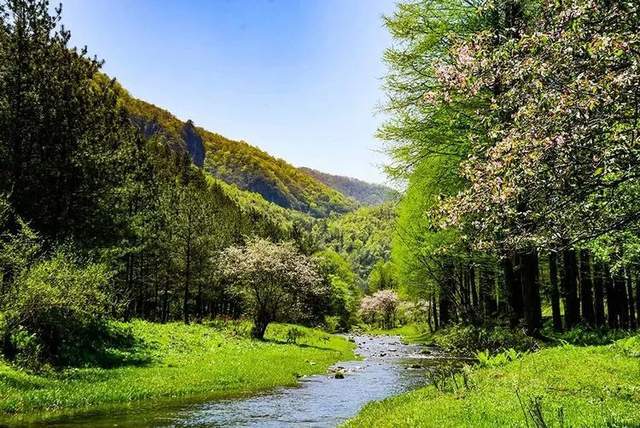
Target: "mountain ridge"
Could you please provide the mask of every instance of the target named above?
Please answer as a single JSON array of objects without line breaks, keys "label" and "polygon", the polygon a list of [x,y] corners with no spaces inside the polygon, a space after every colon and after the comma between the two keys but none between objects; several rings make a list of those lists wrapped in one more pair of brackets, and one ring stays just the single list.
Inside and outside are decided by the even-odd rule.
[{"label": "mountain ridge", "polygon": [[346,176],[330,174],[307,167],[299,167],[299,169],[305,172],[315,178],[319,181],[345,195],[354,199],[365,206],[373,206],[382,204],[389,201],[394,200],[399,196],[397,191],[385,185],[367,182],[363,180]]}]

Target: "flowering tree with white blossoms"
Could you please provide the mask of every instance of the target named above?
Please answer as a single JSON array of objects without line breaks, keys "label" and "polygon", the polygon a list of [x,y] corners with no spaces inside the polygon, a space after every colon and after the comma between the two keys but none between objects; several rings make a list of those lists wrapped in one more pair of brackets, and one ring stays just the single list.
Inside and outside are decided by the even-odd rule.
[{"label": "flowering tree with white blossoms", "polygon": [[222,273],[233,283],[232,290],[242,297],[254,321],[253,336],[262,339],[269,323],[275,321],[288,321],[309,310],[310,305],[326,297],[329,292],[323,283],[315,265],[311,259],[299,253],[291,242],[275,243],[259,238],[254,238],[242,247],[231,247],[224,251],[221,261]]},{"label": "flowering tree with white blossoms", "polygon": [[380,290],[372,295],[364,297],[361,302],[360,309],[361,316],[365,322],[370,323],[379,322],[383,328],[392,328],[396,311],[399,303],[399,299],[396,293],[391,290]]}]

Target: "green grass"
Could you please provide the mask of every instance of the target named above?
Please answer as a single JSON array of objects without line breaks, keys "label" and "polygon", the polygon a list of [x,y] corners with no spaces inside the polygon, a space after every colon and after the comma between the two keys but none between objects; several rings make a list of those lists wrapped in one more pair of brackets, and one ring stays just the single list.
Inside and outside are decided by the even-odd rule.
[{"label": "green grass", "polygon": [[[431,386],[367,405],[357,417],[347,423],[347,427],[494,427],[498,426],[521,427],[561,426],[570,427],[605,427],[640,426],[640,337],[621,340],[612,345],[580,347],[568,345],[544,349],[498,367],[470,369],[466,371],[467,387],[462,386],[462,375],[458,375],[457,387],[451,382],[444,389]],[[542,418],[545,424],[533,422]]]},{"label": "green grass", "polygon": [[135,321],[122,327],[130,327],[134,336],[142,341],[130,361],[147,361],[139,364],[106,369],[100,368],[67,369],[63,371],[37,375],[19,370],[0,361],[0,412],[6,420],[21,418],[43,418],[45,414],[57,414],[77,411],[94,410],[100,406],[150,399],[198,396],[203,399],[238,396],[280,386],[295,385],[299,377],[324,372],[331,365],[340,360],[354,359],[354,345],[343,338],[312,329],[297,327],[302,333],[295,344],[285,344],[289,325],[271,325],[267,332],[267,341],[255,341],[244,336],[247,327],[222,328],[203,325],[163,324]]},{"label": "green grass", "polygon": [[427,325],[423,324],[410,323],[391,329],[384,329],[365,325],[359,326],[364,333],[372,335],[383,335],[400,336],[405,343],[430,343],[432,338]]}]

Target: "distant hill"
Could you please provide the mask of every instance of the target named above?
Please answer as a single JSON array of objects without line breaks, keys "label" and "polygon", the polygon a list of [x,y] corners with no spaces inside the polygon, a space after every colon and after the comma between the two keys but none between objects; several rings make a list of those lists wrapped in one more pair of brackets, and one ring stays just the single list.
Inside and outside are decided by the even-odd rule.
[{"label": "distant hill", "polygon": [[236,185],[240,189],[258,193],[268,201],[278,204],[282,207],[292,209],[318,217],[324,217],[334,213],[343,213],[356,209],[359,203],[309,174],[243,141],[235,141],[197,126],[191,121],[183,122],[166,110],[131,96],[125,89],[121,88],[120,100],[125,109],[131,114],[135,123],[147,138],[158,137],[165,139],[175,150],[181,150],[187,152],[194,163],[225,182]]},{"label": "distant hill", "polygon": [[382,185],[369,183],[358,179],[342,176],[328,174],[310,168],[303,167],[298,168],[328,186],[336,190],[344,195],[352,198],[366,206],[372,206],[379,205],[385,202],[398,198],[398,192],[389,187]]}]

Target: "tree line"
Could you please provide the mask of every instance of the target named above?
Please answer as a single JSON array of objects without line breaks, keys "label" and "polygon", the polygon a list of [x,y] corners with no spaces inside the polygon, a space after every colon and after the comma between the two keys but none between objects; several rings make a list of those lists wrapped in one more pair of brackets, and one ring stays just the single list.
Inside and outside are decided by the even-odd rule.
[{"label": "tree line", "polygon": [[384,55],[390,69],[385,80],[390,118],[379,131],[393,160],[387,172],[406,183],[406,195],[400,203],[398,225],[392,252],[402,283],[409,294],[428,301],[432,328],[456,322],[490,325],[497,322],[522,327],[531,335],[541,334],[544,309],[550,308],[552,326],[558,330],[579,326],[636,329],[640,307],[640,283],[638,275],[638,148],[640,13],[636,2],[602,1],[490,0],[486,1],[422,0],[399,4],[395,13],[385,19],[395,43]]}]

